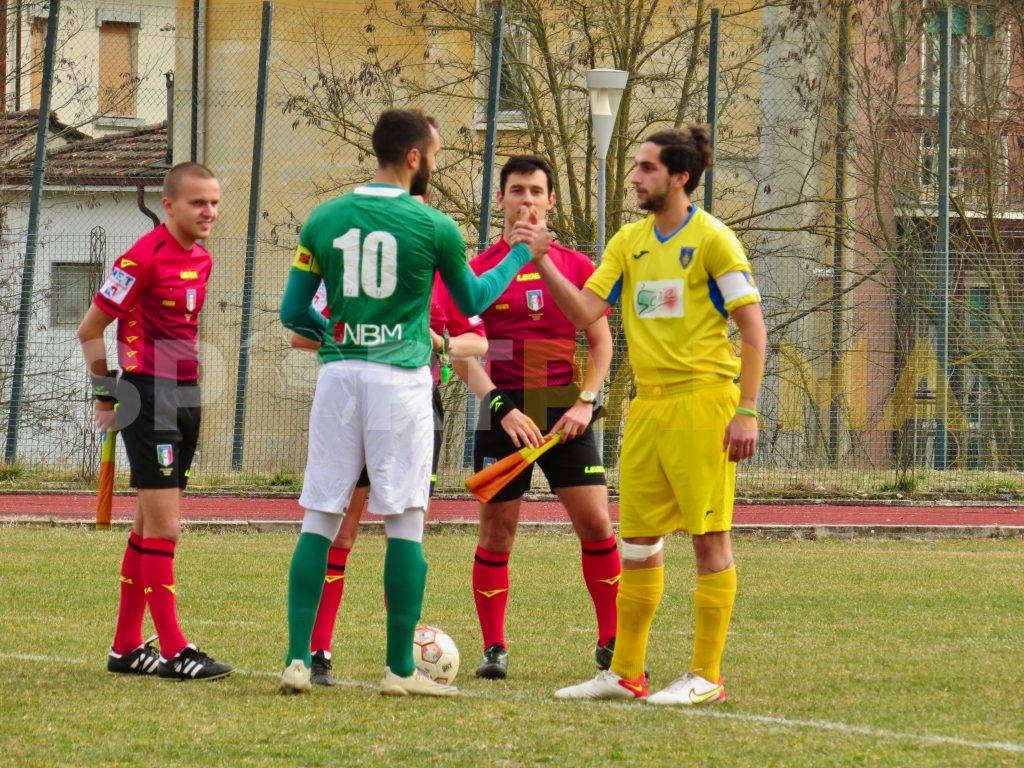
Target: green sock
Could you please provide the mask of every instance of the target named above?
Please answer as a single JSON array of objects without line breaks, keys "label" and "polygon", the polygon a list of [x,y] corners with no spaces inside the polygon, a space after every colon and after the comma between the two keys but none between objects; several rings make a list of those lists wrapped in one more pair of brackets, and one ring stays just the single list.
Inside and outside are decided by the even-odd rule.
[{"label": "green sock", "polygon": [[311,667],[310,641],[323,587],[329,548],[332,540],[318,534],[310,533],[300,533],[292,558],[290,570],[288,596],[289,647],[285,662],[286,666],[296,659],[301,659],[307,667]]},{"label": "green sock", "polygon": [[384,571],[384,585],[387,604],[387,665],[394,674],[403,677],[411,676],[415,669],[412,652],[413,636],[421,615],[423,598],[428,567],[424,557],[421,543],[403,539],[389,538],[387,544]]}]

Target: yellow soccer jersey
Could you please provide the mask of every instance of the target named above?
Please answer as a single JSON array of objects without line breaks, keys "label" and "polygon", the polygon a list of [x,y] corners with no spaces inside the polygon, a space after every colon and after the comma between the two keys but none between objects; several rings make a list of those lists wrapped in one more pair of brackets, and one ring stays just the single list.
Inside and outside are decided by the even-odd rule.
[{"label": "yellow soccer jersey", "polygon": [[761,299],[751,277],[751,267],[740,241],[726,225],[693,204],[684,223],[666,238],[656,231],[654,215],[622,227],[609,242],[600,265],[584,286],[612,304],[622,299],[623,320],[630,361],[640,386],[707,385],[729,382],[737,376],[741,365],[728,340],[728,312]]}]

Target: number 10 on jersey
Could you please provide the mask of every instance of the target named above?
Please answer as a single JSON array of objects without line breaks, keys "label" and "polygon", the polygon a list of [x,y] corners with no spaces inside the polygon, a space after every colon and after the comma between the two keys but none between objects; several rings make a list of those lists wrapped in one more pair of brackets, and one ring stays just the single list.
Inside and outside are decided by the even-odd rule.
[{"label": "number 10 on jersey", "polygon": [[372,231],[363,238],[360,228],[352,228],[343,235],[333,240],[332,245],[343,253],[343,265],[342,294],[346,297],[357,297],[364,295],[371,298],[382,299],[388,298],[394,293],[397,283],[397,241],[392,233],[384,231]]}]

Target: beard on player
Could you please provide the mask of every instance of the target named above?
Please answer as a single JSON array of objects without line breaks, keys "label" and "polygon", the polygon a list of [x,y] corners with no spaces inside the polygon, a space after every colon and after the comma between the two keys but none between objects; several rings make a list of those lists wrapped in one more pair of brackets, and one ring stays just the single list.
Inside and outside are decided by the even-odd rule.
[{"label": "beard on player", "polygon": [[419,167],[410,182],[409,194],[413,196],[426,196],[428,190],[431,172],[425,156],[421,156]]},{"label": "beard on player", "polygon": [[652,213],[658,213],[664,209],[668,198],[668,185],[666,184],[665,188],[658,190],[644,191],[642,196],[640,196],[638,201],[639,207]]}]

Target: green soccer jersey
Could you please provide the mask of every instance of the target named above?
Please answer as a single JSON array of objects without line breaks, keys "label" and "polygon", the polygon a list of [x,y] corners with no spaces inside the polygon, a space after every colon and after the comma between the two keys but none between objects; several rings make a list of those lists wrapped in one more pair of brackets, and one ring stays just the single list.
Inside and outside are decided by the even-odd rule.
[{"label": "green soccer jersey", "polygon": [[[367,360],[407,368],[428,365],[432,348],[429,335],[429,304],[435,272],[439,272],[462,310],[475,309],[477,302],[491,296],[473,290],[474,276],[467,263],[464,240],[453,219],[413,198],[404,189],[386,184],[367,184],[314,208],[301,231],[289,285],[282,303],[282,322],[299,332],[322,341],[320,356],[322,363],[343,359]],[[304,291],[318,282],[321,277],[326,289],[330,318],[319,328],[302,328],[293,305],[310,302]],[[529,257],[524,246],[515,261],[518,265],[502,284],[502,288]],[[302,282],[296,271],[313,280]],[[303,291],[294,290],[292,283],[301,284]]]}]

